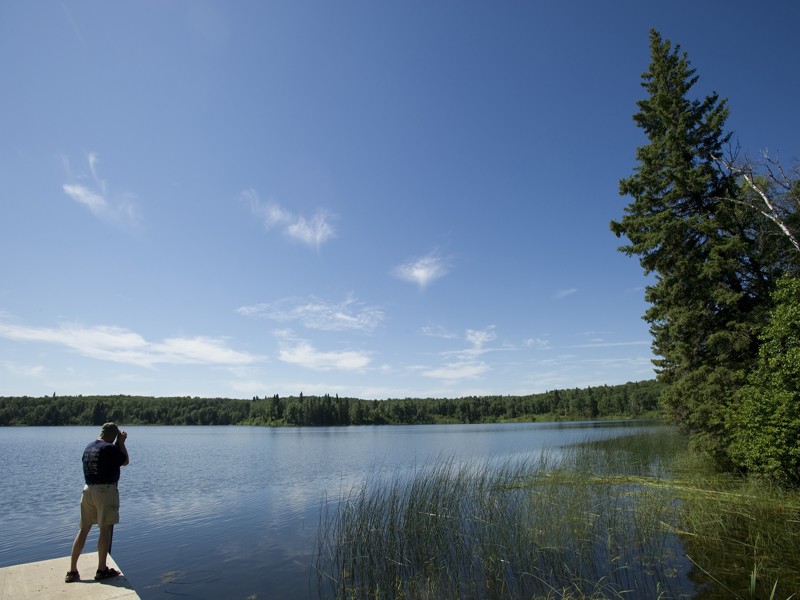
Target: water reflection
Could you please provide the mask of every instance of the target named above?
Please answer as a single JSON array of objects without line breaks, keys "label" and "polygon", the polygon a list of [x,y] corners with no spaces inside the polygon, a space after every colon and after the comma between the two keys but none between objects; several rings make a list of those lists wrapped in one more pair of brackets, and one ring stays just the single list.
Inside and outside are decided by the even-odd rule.
[{"label": "water reflection", "polygon": [[[220,427],[128,427],[131,464],[124,469],[120,483],[121,519],[115,534],[114,555],[144,600],[186,594],[194,598],[313,597],[311,570],[321,503],[327,498],[335,499],[368,476],[411,470],[444,456],[466,463],[534,458],[542,451],[554,453],[567,444],[651,429],[653,424],[623,423],[580,423],[300,428]],[[82,483],[80,459],[83,447],[97,435],[96,427],[34,428],[0,428],[0,479],[6,483],[0,492],[0,566],[66,556],[77,526],[79,494]],[[87,549],[97,542],[90,536]]]}]

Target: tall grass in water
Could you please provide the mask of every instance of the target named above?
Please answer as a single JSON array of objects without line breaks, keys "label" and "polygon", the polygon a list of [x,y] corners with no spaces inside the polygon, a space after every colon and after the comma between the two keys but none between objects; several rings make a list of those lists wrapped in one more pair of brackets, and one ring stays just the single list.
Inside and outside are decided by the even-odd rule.
[{"label": "tall grass in water", "polygon": [[800,599],[800,493],[796,490],[786,490],[755,478],[746,478],[715,472],[711,461],[688,450],[686,437],[678,435],[658,437],[646,435],[618,438],[586,444],[581,451],[583,458],[578,460],[585,466],[591,464],[593,450],[604,456],[630,456],[634,461],[633,468],[645,471],[649,467],[658,480],[645,479],[640,483],[649,487],[661,486],[667,489],[679,508],[676,525],[670,525],[669,530],[680,537],[685,558],[685,574],[694,585],[696,599],[718,598],[746,600],[765,599]]},{"label": "tall grass in water", "polygon": [[701,592],[699,598],[724,597],[748,599],[800,599],[800,493],[796,490],[785,490],[758,479],[745,479],[714,473],[698,464],[678,465],[680,471],[672,485],[681,499],[682,513],[678,531],[683,539],[686,553],[693,566],[691,574]]},{"label": "tall grass in water", "polygon": [[621,598],[730,598],[743,600],[800,598],[800,493],[775,488],[761,482],[716,474],[687,449],[686,438],[666,427],[663,432],[591,442],[521,462],[462,464],[453,459],[434,462],[406,475],[377,476],[344,493],[338,502],[323,506],[316,564],[320,596],[346,599]]},{"label": "tall grass in water", "polygon": [[319,590],[322,596],[351,599],[536,598],[624,598],[634,591],[636,597],[655,598],[688,597],[692,586],[680,573],[686,571],[679,542],[671,530],[677,529],[680,509],[667,485],[643,485],[644,478],[654,482],[664,475],[657,457],[632,460],[630,452],[610,452],[582,445],[560,455],[546,453],[530,461],[464,465],[452,459],[432,463],[404,476],[376,477],[345,493],[338,503],[326,505],[321,518],[317,564]]}]

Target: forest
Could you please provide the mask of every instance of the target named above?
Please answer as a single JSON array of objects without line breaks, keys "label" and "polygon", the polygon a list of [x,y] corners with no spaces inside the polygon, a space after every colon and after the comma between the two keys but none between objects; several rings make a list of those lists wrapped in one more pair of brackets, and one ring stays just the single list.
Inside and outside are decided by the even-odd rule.
[{"label": "forest", "polygon": [[418,398],[371,400],[326,395],[322,396],[303,395],[286,397],[274,396],[247,400],[237,399],[188,397],[92,396],[0,397],[0,426],[99,425],[109,420],[128,425],[237,425],[304,426],[463,423],[479,423],[656,417],[662,384],[650,380],[619,385],[557,390],[522,396],[473,396],[454,399]]}]

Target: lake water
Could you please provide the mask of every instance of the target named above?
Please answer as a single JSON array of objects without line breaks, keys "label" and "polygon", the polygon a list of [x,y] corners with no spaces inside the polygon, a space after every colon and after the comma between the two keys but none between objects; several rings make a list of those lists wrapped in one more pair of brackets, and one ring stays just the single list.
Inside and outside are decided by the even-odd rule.
[{"label": "lake water", "polygon": [[[374,475],[407,471],[444,457],[467,462],[504,461],[537,457],[543,450],[554,453],[567,444],[649,430],[653,426],[632,422],[554,423],[286,428],[244,427],[126,427],[131,464],[123,468],[120,482],[121,522],[116,526],[112,553],[143,600],[183,597],[216,599],[317,598],[313,565],[320,508],[324,502],[335,502],[341,492]],[[98,435],[98,427],[0,428],[0,566],[68,556],[78,524],[80,491],[83,485],[81,458],[83,448]],[[92,576],[96,564],[78,563],[83,577]],[[84,551],[96,550],[96,531],[94,527]]]}]

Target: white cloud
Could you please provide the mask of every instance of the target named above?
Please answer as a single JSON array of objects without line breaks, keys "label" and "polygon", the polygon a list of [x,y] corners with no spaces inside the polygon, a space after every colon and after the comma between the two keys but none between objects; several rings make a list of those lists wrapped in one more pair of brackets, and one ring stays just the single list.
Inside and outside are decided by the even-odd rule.
[{"label": "white cloud", "polygon": [[578,291],[577,288],[570,288],[568,289],[560,290],[553,295],[553,299],[562,299],[575,293]]},{"label": "white cloud", "polygon": [[493,325],[483,329],[467,329],[464,336],[465,340],[469,343],[469,347],[441,353],[441,356],[452,359],[442,366],[437,368],[428,368],[421,371],[424,376],[440,379],[450,382],[463,379],[474,379],[491,370],[490,366],[484,362],[475,359],[490,350],[484,346],[496,338],[495,328]]},{"label": "white cloud", "polygon": [[330,238],[334,237],[335,231],[328,221],[329,216],[325,211],[320,211],[313,216],[310,221],[306,221],[304,217],[299,217],[296,221],[287,227],[286,232],[289,236],[302,242],[310,246],[319,247]]},{"label": "white cloud", "polygon": [[550,348],[550,341],[545,338],[528,338],[523,343],[528,347]]},{"label": "white cloud", "polygon": [[256,191],[251,189],[241,192],[240,197],[249,204],[252,213],[262,219],[266,228],[270,229],[279,225],[289,223],[292,219],[291,214],[282,209],[279,205],[271,202],[262,202],[259,197]]},{"label": "white cloud", "polygon": [[591,364],[603,367],[603,369],[626,367],[638,367],[652,371],[653,367],[652,358],[645,356],[635,356],[631,357],[608,358],[586,359],[583,362],[587,364]]},{"label": "white cloud", "polygon": [[458,339],[459,336],[456,334],[451,332],[442,326],[423,326],[420,331],[423,335],[445,339]]},{"label": "white cloud", "polygon": [[330,331],[356,331],[373,332],[384,320],[384,312],[379,308],[361,303],[351,296],[340,303],[329,303],[310,295],[306,298],[288,298],[274,302],[241,307],[236,311],[243,316],[267,318],[279,322],[300,321],[306,328]]},{"label": "white cloud", "polygon": [[320,351],[313,347],[309,341],[295,338],[291,331],[280,331],[275,333],[281,341],[282,347],[279,351],[278,358],[284,362],[316,370],[335,370],[356,371],[364,368],[370,363],[371,359],[366,353],[351,350],[339,351]]},{"label": "white cloud", "polygon": [[88,161],[93,180],[99,184],[102,189],[102,192],[105,193],[105,181],[99,180],[97,174],[96,166],[98,161],[98,157],[96,153],[90,152],[87,157],[87,161]]},{"label": "white cloud", "polygon": [[638,341],[618,342],[606,342],[601,340],[597,340],[589,343],[573,345],[570,348],[590,348],[613,347],[637,346],[652,345],[651,341],[642,340]]},{"label": "white cloud", "polygon": [[81,185],[77,184],[64,184],[62,187],[63,191],[74,200],[86,207],[97,216],[101,216],[103,212],[108,210],[108,206],[104,197]]},{"label": "white cloud", "polygon": [[447,261],[434,252],[426,256],[412,260],[396,267],[393,271],[394,275],[404,280],[417,284],[423,289],[437,279],[446,275],[449,271]]},{"label": "white cloud", "polygon": [[458,362],[447,364],[441,367],[422,371],[422,374],[428,377],[450,381],[465,379],[472,379],[476,378],[489,370],[489,366],[482,362]]},{"label": "white cloud", "polygon": [[475,349],[481,349],[484,344],[495,339],[496,335],[494,330],[494,326],[491,326],[483,330],[476,330],[468,329],[465,335],[466,339],[472,344]]},{"label": "white cloud", "polygon": [[222,339],[199,336],[191,338],[169,338],[157,343],[148,342],[141,335],[126,329],[114,326],[85,326],[78,324],[64,324],[56,328],[44,328],[30,327],[0,322],[0,337],[15,341],[53,344],[69,348],[84,356],[99,360],[149,367],[158,364],[201,364],[231,366],[250,364],[258,360],[257,356],[230,349]]},{"label": "white cloud", "polygon": [[158,362],[164,362],[176,364],[183,363],[234,366],[253,363],[256,359],[254,356],[231,349],[224,340],[202,336],[198,336],[191,338],[167,338],[163,342],[149,345],[158,357]]},{"label": "white cloud", "polygon": [[248,379],[244,380],[236,380],[229,382],[230,388],[242,394],[249,396],[265,395],[266,391],[271,389],[269,385],[261,381],[252,379]]},{"label": "white cloud", "polygon": [[335,237],[336,232],[331,222],[334,216],[323,210],[317,211],[309,220],[302,216],[297,216],[282,208],[279,204],[269,201],[262,201],[255,190],[250,189],[241,192],[240,198],[249,204],[252,214],[260,218],[268,230],[277,227],[281,227],[285,235],[312,247],[318,248],[324,243]]},{"label": "white cloud", "polygon": [[5,361],[0,363],[6,371],[16,376],[39,378],[45,374],[45,367],[41,365],[23,365],[13,362]]},{"label": "white cloud", "polygon": [[490,349],[485,347],[487,343],[496,339],[496,335],[494,325],[481,330],[467,329],[464,336],[465,341],[469,343],[469,347],[442,353],[443,356],[459,356],[466,360],[471,361],[476,357],[490,351]]},{"label": "white cloud", "polygon": [[[138,204],[134,195],[127,193],[112,196],[108,194],[106,181],[99,178],[97,173],[98,157],[95,153],[88,153],[87,160],[91,180],[88,185],[83,183],[73,182],[63,184],[62,189],[67,196],[90,211],[96,217],[106,222],[125,228],[138,227],[140,223],[140,218]],[[65,165],[69,173],[69,165],[65,160]],[[86,175],[76,179],[86,179]]]}]

